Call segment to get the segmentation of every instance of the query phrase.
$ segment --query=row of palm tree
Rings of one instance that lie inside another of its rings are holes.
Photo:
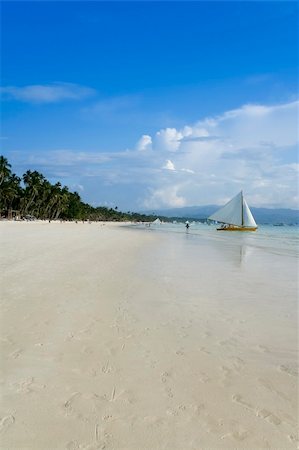
[[[20,217],[25,217],[32,216],[39,219],[55,220],[59,219],[72,220],[113,220],[117,221],[132,220],[152,220],[155,216],[148,216],[141,214],[128,212],[128,213],[119,212],[117,207],[113,208],[97,207],[95,208],[86,203],[82,202],[80,195],[76,192],[70,192],[67,186],[62,186],[60,182],[52,185],[42,174],[37,171],[27,170],[25,174],[20,178],[14,174],[8,161],[4,156],[0,156],[0,211],[2,217],[8,217],[12,216],[12,211],[17,212]]]

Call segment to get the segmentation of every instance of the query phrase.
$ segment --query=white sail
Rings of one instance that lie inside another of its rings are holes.
[[[256,229],[257,225],[254,219],[245,199],[244,199],[242,191],[241,191],[223,207],[217,211],[209,217],[210,220],[214,220],[223,223],[243,227],[252,227]]]
[[[242,226],[242,192],[240,192],[224,206],[209,217],[210,220],[214,220],[220,222],[233,225]]]
[[[257,227],[257,225],[253,217],[251,212],[245,199],[243,197],[243,225],[249,227]]]

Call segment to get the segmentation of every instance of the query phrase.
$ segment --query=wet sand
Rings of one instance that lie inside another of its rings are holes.
[[[268,249],[247,247],[204,236],[180,235],[120,227],[116,225],[0,222],[1,266],[1,383],[0,439],[2,449],[107,449],[122,450],[275,449],[293,449],[298,448],[297,287],[296,261],[292,255],[272,252]]]

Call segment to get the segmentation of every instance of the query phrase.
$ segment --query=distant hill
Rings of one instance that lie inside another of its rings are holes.
[[[283,223],[288,224],[290,223],[295,224],[299,224],[299,210],[289,209],[280,209],[260,208],[250,207],[252,213],[257,223],[262,224],[266,224]],[[217,210],[221,206],[213,205],[208,205],[204,206],[194,206],[178,208],[155,210],[155,214],[159,216],[182,218],[195,219],[205,219]]]

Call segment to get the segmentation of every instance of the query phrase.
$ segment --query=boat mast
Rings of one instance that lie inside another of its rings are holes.
[[[241,197],[242,207],[241,211],[242,215],[242,228],[244,225],[244,215],[243,208],[244,210],[243,203],[243,192],[241,189]]]

